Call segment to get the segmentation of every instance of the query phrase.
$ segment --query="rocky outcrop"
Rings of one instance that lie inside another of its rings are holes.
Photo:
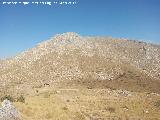
[[[0,109],[0,120],[21,120],[21,119],[20,115],[18,111],[15,107],[10,101],[6,99],[6,101],[5,99],[2,103],[2,107]]]

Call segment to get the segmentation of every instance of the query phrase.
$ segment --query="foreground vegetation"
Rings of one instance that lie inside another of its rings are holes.
[[[159,120],[160,116],[160,104],[159,106],[160,95],[152,93],[143,93],[129,92],[121,90],[101,89],[86,89],[88,88],[83,89],[80,87],[75,89],[74,87],[72,88],[60,88],[54,89],[50,87],[46,87],[48,88],[39,88],[38,90],[38,94],[36,91],[34,95],[26,96],[25,99],[25,103],[21,102],[14,102],[15,105],[22,114],[24,120],[134,120]]]

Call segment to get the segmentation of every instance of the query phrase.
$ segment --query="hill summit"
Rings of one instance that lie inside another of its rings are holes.
[[[58,41],[61,40],[59,41],[63,40],[61,41],[66,40],[76,40],[80,39],[81,36],[77,33],[73,32],[66,32],[68,33],[59,34],[55,35],[53,39]]]

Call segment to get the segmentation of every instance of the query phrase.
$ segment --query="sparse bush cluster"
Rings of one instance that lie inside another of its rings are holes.
[[[159,108],[160,108],[160,100],[156,101],[154,105]]]
[[[10,95],[6,95],[2,97],[1,98],[1,102],[2,102],[6,99],[12,102],[18,102],[25,103],[25,97],[22,95],[21,95],[16,98],[15,98]]]
[[[6,99],[12,102],[16,101],[15,100],[11,95],[6,95],[2,97],[1,98],[1,102],[2,102]]]
[[[105,109],[111,113],[115,113],[116,109],[113,107],[108,107]]]
[[[18,97],[17,98],[17,102],[20,102],[25,103],[25,99],[23,95],[22,95]]]

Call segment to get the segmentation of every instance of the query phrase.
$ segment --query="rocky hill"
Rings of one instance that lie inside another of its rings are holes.
[[[1,88],[8,86],[7,89],[20,89],[25,86],[26,88],[39,87],[43,86],[45,84],[54,85],[55,82],[65,81],[66,82],[74,82],[78,84],[82,84],[91,87],[110,87],[115,89],[119,88],[131,90],[140,90],[156,92],[160,92],[160,88],[158,87],[160,84],[160,46],[156,45],[148,44],[143,42],[124,39],[116,39],[108,37],[85,37],[81,36],[76,33],[68,32],[70,33],[59,34],[48,40],[38,44],[35,48],[30,49],[10,59],[5,60],[0,62],[0,82]]]
[[[159,113],[160,111],[160,86],[160,46],[138,41],[123,39],[119,39],[108,37],[89,37],[81,36],[77,33],[69,32],[70,33],[59,34],[50,39],[39,44],[33,48],[26,51],[12,58],[0,61],[0,97],[7,95],[19,101],[17,97],[21,95],[22,103],[15,101],[16,106],[21,113],[24,120],[51,120],[55,119],[64,120],[105,120],[116,119],[129,120],[127,119],[158,120],[160,117]]]

